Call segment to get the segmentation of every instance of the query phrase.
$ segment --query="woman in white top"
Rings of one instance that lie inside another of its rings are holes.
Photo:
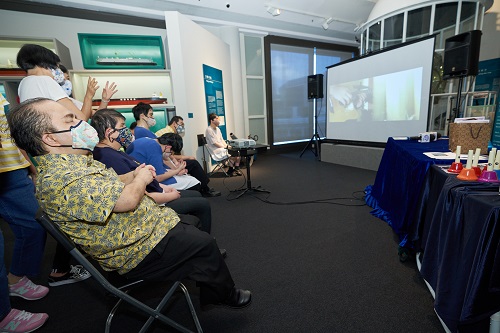
[[[58,66],[60,62],[60,58],[52,51],[42,46],[34,44],[24,44],[17,55],[17,63],[19,67],[27,72],[27,76],[21,81],[18,90],[19,97],[21,102],[33,98],[42,97],[49,98],[61,104],[77,115],[79,119],[88,120],[94,112],[92,109],[92,100],[98,88],[97,81],[93,78],[89,77],[86,93],[83,102],[78,101],[68,96],[64,89],[61,87],[65,82],[64,74]],[[101,103],[98,109],[106,108],[109,101],[117,90],[115,83],[106,82],[102,95]]]

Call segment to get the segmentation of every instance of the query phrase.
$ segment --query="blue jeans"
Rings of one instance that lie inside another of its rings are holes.
[[[0,173],[0,215],[9,225],[15,236],[15,240],[11,265],[9,271],[16,276],[35,276],[39,274],[42,259],[46,240],[46,233],[43,227],[34,219],[39,206],[35,197],[35,193],[34,184],[28,176],[28,168],[8,172]]]
[[[11,308],[9,297],[8,283],[7,276],[7,272],[4,263],[4,239],[2,233],[0,229],[0,322],[10,312]]]

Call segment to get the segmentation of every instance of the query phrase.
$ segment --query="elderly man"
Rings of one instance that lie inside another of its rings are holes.
[[[117,272],[129,279],[139,278],[156,281],[191,279],[197,281],[200,288],[200,301],[202,305],[219,304],[240,308],[248,305],[251,301],[251,291],[235,288],[231,275],[214,240],[210,235],[184,223],[179,223],[181,218],[171,208],[158,206],[154,200],[145,195],[146,186],[155,178],[155,169],[142,163],[135,171],[119,176],[111,169],[107,169],[102,163],[94,161],[90,153],[98,142],[97,133],[89,124],[76,118],[75,114],[56,102],[45,99],[34,99],[22,103],[11,111],[8,119],[13,138],[18,146],[33,155],[38,164],[39,172],[36,195],[41,207],[60,227],[67,234],[100,264],[103,269]]]

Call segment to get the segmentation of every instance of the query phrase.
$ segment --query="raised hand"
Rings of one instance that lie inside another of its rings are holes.
[[[109,81],[107,81],[105,87],[103,88],[102,95],[102,101],[109,101],[112,97],[118,90],[116,89],[117,85],[113,81],[110,85]]]

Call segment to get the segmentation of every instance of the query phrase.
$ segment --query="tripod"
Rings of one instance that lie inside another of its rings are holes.
[[[317,100],[316,99],[313,101],[314,121],[314,133],[313,135],[307,144],[303,149],[300,155],[300,159],[301,158],[305,151],[310,147],[312,152],[319,161],[320,157],[320,149],[319,145],[320,139],[318,132]]]

